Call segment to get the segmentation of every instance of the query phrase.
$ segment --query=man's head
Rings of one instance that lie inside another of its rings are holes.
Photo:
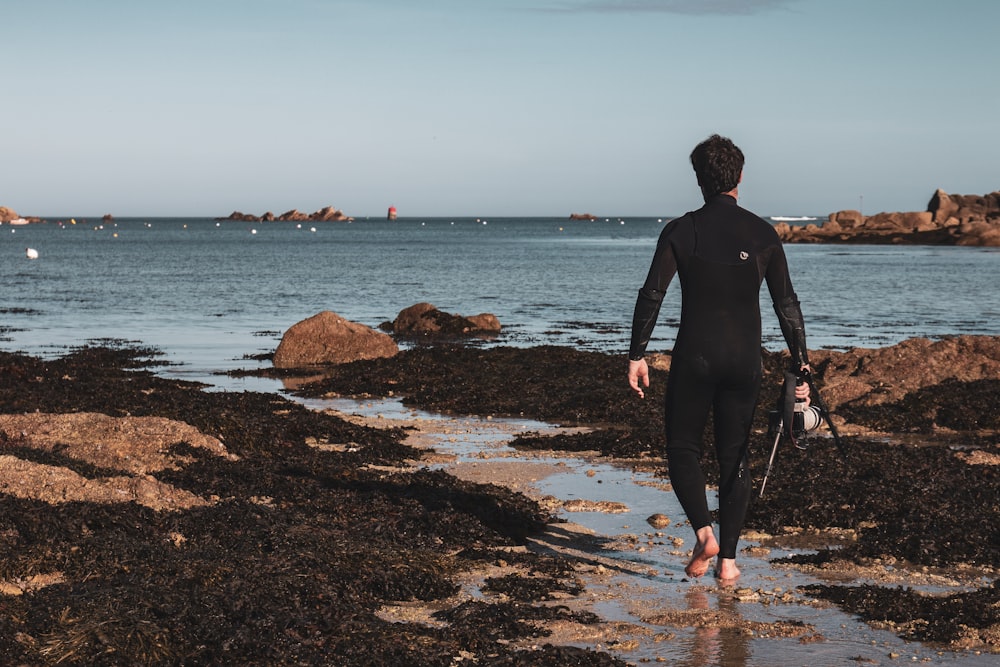
[[[698,144],[692,152],[690,158],[697,177],[697,181],[706,197],[729,192],[736,189],[741,179],[744,162],[744,154],[730,139],[715,134]]]

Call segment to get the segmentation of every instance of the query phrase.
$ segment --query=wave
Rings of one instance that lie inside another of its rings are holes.
[[[770,216],[770,219],[777,222],[793,222],[810,221],[814,221],[818,219],[817,217],[803,216]]]

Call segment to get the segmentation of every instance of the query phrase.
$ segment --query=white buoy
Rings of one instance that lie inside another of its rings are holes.
[[[38,251],[33,248],[26,248],[25,252],[27,259],[37,259],[39,255]]]

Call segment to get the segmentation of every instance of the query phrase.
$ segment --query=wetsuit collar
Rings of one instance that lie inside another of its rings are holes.
[[[717,194],[707,198],[705,204],[716,203],[732,205],[737,205],[737,199],[731,195],[727,194]]]

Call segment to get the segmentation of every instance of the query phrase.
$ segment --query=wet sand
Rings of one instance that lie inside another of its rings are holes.
[[[277,394],[214,391],[147,372],[149,351],[90,348],[51,362],[0,354],[0,414],[101,414],[117,419],[86,439],[119,457],[83,456],[71,439],[45,440],[28,428],[0,430],[2,454],[22,461],[50,493],[12,493],[17,477],[6,478],[1,517],[0,661],[6,664],[296,664],[490,665],[733,664],[882,664],[901,659],[948,664],[988,664],[998,646],[997,444],[994,424],[942,434],[914,418],[908,445],[887,437],[874,420],[920,412],[921,396],[883,404],[874,417],[854,416],[854,434],[842,454],[824,440],[804,452],[787,447],[761,501],[754,504],[737,586],[689,580],[682,573],[692,538],[660,473],[658,400],[665,375],[655,374],[652,401],[623,401],[623,367],[620,358],[556,348],[478,350],[437,346],[406,351],[395,359],[338,366],[292,401]],[[344,397],[402,397],[407,406],[495,424],[515,418],[498,436],[405,416],[396,421],[311,408]],[[997,402],[992,383],[952,381],[934,411],[976,412]],[[128,424],[141,416],[194,426],[208,442],[186,433],[137,465],[134,458],[151,435]],[[201,502],[172,509],[152,506],[154,497],[173,494]],[[672,520],[659,529],[644,522],[655,510]],[[80,499],[88,484],[105,495]],[[120,502],[107,500],[108,489],[120,491]],[[573,429],[552,433],[548,423]]]
[[[751,530],[741,544],[740,563],[743,572],[737,583],[722,585],[710,576],[694,581],[683,572],[694,537],[668,485],[657,472],[636,472],[632,461],[602,457],[595,452],[570,454],[557,451],[517,451],[508,445],[519,436],[548,437],[579,432],[526,420],[446,416],[405,409],[397,400],[359,401],[335,399],[309,401],[316,409],[331,409],[363,424],[406,428],[408,445],[433,448],[435,455],[425,461],[467,481],[498,484],[523,492],[562,519],[527,541],[526,550],[573,559],[583,590],[577,595],[564,595],[549,603],[597,614],[602,621],[587,625],[569,622],[549,622],[550,640],[605,651],[631,664],[750,665],[840,664],[849,661],[873,665],[900,659],[930,664],[989,665],[996,659],[984,650],[957,651],[937,644],[905,641],[888,625],[867,625],[856,617],[803,592],[804,587],[820,584],[902,586],[934,594],[970,590],[987,582],[979,573],[964,572],[953,576],[923,569],[909,570],[878,562],[867,566],[844,562],[827,568],[783,562],[790,556],[815,553],[816,549],[857,541],[852,530],[794,530],[779,538]],[[436,606],[412,603],[384,608],[384,618],[427,622]],[[478,595],[485,577],[513,576],[512,568],[494,570],[465,582],[459,598]],[[806,547],[762,546],[785,543]]]

